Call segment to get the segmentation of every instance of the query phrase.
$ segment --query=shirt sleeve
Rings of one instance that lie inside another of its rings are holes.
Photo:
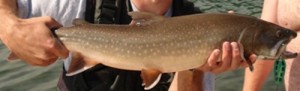
[[[31,0],[17,0],[18,10],[18,16],[21,18],[29,18],[30,17],[31,7]]]

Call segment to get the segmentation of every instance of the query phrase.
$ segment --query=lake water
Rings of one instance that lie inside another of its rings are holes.
[[[56,86],[57,81],[62,69],[62,61],[58,61],[55,63],[47,67],[36,67],[30,66],[21,61],[14,61],[10,62],[6,61],[6,57],[9,52],[4,45],[0,41],[0,91],[57,91]],[[259,17],[261,12],[262,4],[262,0],[189,0],[195,2],[195,6],[199,6],[202,11],[207,12],[220,12],[225,13],[230,10],[232,10],[238,13]],[[216,76],[216,91],[242,91],[244,75],[244,69],[239,69],[241,70],[237,70],[220,74]],[[262,91],[275,91],[276,87],[272,75],[270,75],[263,88]],[[283,91],[284,87],[279,85],[279,91]]]

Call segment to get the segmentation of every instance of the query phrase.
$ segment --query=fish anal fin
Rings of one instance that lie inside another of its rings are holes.
[[[90,23],[82,19],[76,18],[78,19],[74,19],[73,21],[73,25],[77,25],[90,24]]]
[[[143,84],[145,85],[144,89],[147,90],[151,89],[155,86],[156,86],[160,79],[162,74],[161,73],[161,72],[155,69],[142,69],[141,72],[141,76],[143,80]]]
[[[11,61],[19,59],[17,55],[15,53],[11,52],[10,52],[7,58],[8,61]]]
[[[84,57],[84,56],[79,53],[72,52],[72,60],[66,75],[68,76],[72,76],[80,73],[98,64],[100,64],[95,61],[93,61],[89,59]]]
[[[150,13],[144,12],[129,12],[128,14],[131,16],[132,20],[130,24],[130,25],[135,26],[144,26],[154,23],[162,21],[166,18],[163,16],[158,15]]]

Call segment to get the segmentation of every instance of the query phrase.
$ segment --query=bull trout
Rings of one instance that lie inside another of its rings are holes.
[[[66,47],[69,50],[74,53],[74,59],[82,59],[80,60],[72,60],[68,73],[71,75],[75,74],[100,63],[107,66],[120,69],[142,71],[141,75],[147,89],[152,88],[156,83],[155,79],[158,78],[161,73],[176,72],[196,68],[201,66],[206,63],[206,61],[213,50],[222,48],[221,46],[224,41],[234,41],[238,43],[242,54],[242,58],[249,63],[250,67],[252,67],[252,63],[248,59],[251,53],[258,55],[258,58],[269,59],[276,59],[281,55],[289,41],[297,36],[297,33],[293,32],[293,31],[265,21],[249,16],[234,14],[219,14],[213,13],[189,15],[169,18],[146,13],[131,12],[129,13],[132,17],[133,21],[132,25],[116,25],[90,24],[80,20],[74,20],[74,27],[61,28],[54,32]]]

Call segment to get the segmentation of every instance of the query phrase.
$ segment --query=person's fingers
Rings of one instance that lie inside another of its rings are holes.
[[[47,41],[49,45],[47,45],[47,49],[51,52],[57,56],[65,58],[68,56],[68,52],[69,52],[58,39],[55,38],[53,34],[48,35],[52,37],[52,38],[48,40]],[[57,22],[57,21],[52,18],[48,16],[44,16],[44,17],[35,18],[35,21],[44,22],[48,28],[48,30],[49,30],[53,29],[58,28],[63,26]]]
[[[207,72],[205,71],[210,71],[208,72],[212,71],[213,68],[217,67],[217,62],[220,55],[220,50],[219,49],[215,49],[211,54],[208,59],[207,63],[199,68],[202,69],[200,70]]]
[[[231,44],[230,42],[232,49],[232,60],[230,70],[232,70],[236,69],[240,66],[241,62],[240,63],[241,59],[242,61],[239,48],[237,43],[236,42],[232,42]]]
[[[29,19],[31,20],[26,22],[34,23],[38,22],[39,23],[45,23],[46,26],[50,29],[54,28],[58,28],[62,27],[62,25],[56,21],[56,20],[51,17],[47,16],[44,16],[40,17],[31,18]]]
[[[218,65],[221,66],[215,69],[213,69],[214,74],[215,73],[219,73],[226,70],[230,67],[232,56],[230,43],[228,42],[224,42],[222,46],[222,59],[220,64]]]
[[[209,66],[213,68],[217,67],[217,62],[219,59],[220,54],[220,50],[218,49],[217,49],[213,50],[213,51],[208,59],[208,63],[207,61],[208,65]]]
[[[45,17],[41,17],[40,21],[41,19],[44,23],[45,21],[45,23],[49,29],[55,28],[59,28],[63,26],[54,19],[48,16],[43,16]]]

